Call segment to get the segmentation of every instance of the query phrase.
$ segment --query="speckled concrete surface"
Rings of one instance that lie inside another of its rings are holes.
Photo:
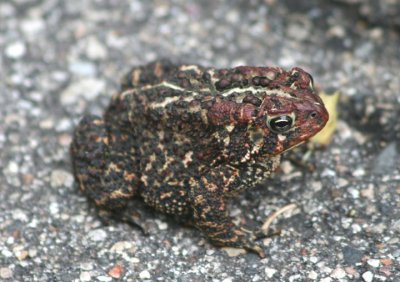
[[[0,280],[9,281],[215,281],[400,281],[400,108],[400,38],[398,18],[392,13],[400,9],[396,1],[296,1],[292,0],[238,1],[111,1],[12,0],[0,2],[0,266]],[[263,241],[268,257],[261,260],[255,255],[214,248],[202,238],[196,230],[181,225],[136,203],[152,234],[146,237],[137,230],[117,222],[103,225],[85,199],[77,190],[72,177],[68,149],[73,128],[84,112],[100,114],[117,88],[120,78],[131,66],[166,57],[178,62],[192,62],[210,66],[223,67],[242,65],[278,65],[286,68],[300,66],[310,71],[322,89],[340,89],[342,93],[338,130],[331,144],[324,150],[314,152],[308,160],[316,169],[310,172],[285,161],[281,172],[254,191],[247,193],[232,203],[232,215],[253,226],[261,224],[273,211],[293,202],[299,207],[273,221],[273,228],[283,230],[282,235]]]

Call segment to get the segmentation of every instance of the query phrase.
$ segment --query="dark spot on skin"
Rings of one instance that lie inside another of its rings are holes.
[[[170,96],[171,93],[173,93],[173,90],[169,89],[162,89],[158,92],[163,96]],[[157,92],[153,90],[154,91],[150,91],[155,94],[157,93]]]
[[[229,70],[225,69],[221,69],[220,71],[219,69],[219,75],[224,76],[229,73]]]
[[[270,82],[271,81],[267,78],[265,77],[261,77],[263,78],[260,78],[259,84],[264,87],[268,86]]]
[[[235,75],[232,75],[232,80],[235,81],[240,81],[241,79],[241,75],[237,74],[233,74]]]
[[[286,86],[290,86],[299,79],[299,73],[297,72],[288,77],[286,82],[285,83]]]
[[[272,154],[274,153],[278,142],[278,138],[276,134],[269,134],[265,139],[264,145],[261,150],[261,153],[264,154]]]
[[[180,71],[179,73],[178,71],[177,78],[180,78],[181,79],[186,77],[186,73],[182,71]]]
[[[190,117],[188,113],[184,113],[181,117],[182,120],[185,121],[189,120]]]
[[[204,72],[202,76],[202,77],[204,81],[204,82],[209,83],[211,80],[211,76],[208,72]]]
[[[191,83],[190,83],[189,79],[182,79],[180,83],[180,86],[183,88],[189,88],[191,87]]]
[[[149,114],[149,118],[154,121],[158,121],[160,120],[162,116],[162,112],[160,111],[153,111]]]
[[[230,87],[231,85],[231,81],[228,79],[223,79],[221,80],[216,83],[216,87],[218,91],[224,90]]]
[[[253,84],[256,86],[260,86],[265,87],[269,85],[271,81],[266,77],[262,76],[257,76],[252,79]]]
[[[187,108],[188,106],[188,102],[186,101],[180,100],[175,102],[175,106],[181,108]]]
[[[262,100],[252,94],[248,94],[248,95],[244,97],[243,102],[244,103],[249,103],[258,107],[259,106],[261,105],[262,101]]]
[[[201,103],[201,107],[205,109],[208,109],[212,107],[215,101],[213,100],[208,100],[210,101],[203,102]]]
[[[282,104],[280,100],[276,97],[272,97],[270,101],[271,101],[272,107],[277,108],[281,108],[282,106]]]
[[[297,140],[298,142],[298,138],[301,133],[301,130],[298,128],[294,129],[296,130],[289,131],[286,135],[286,139],[284,141],[284,147],[289,147],[295,143]]]
[[[260,77],[254,77],[252,80],[252,81],[255,86],[259,86],[260,84]]]

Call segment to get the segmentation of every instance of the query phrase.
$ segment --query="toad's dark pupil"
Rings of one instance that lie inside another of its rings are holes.
[[[288,130],[292,127],[293,123],[293,119],[289,116],[280,116],[270,120],[270,126],[272,130],[280,133],[284,132]]]

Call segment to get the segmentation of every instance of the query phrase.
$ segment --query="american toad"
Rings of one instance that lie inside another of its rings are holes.
[[[75,175],[81,190],[101,209],[114,210],[123,209],[133,196],[140,196],[149,205],[162,212],[188,218],[214,245],[244,248],[264,256],[263,250],[255,241],[257,232],[251,232],[235,225],[227,214],[226,200],[264,180],[279,165],[280,154],[310,138],[323,128],[328,119],[328,114],[321,100],[314,89],[312,76],[299,68],[286,71],[277,67],[253,67],[243,66],[230,69],[205,68],[197,65],[174,65],[167,61],[159,61],[144,66],[133,68],[123,80],[121,91],[115,95],[103,117],[85,116],[76,129],[71,149]]]

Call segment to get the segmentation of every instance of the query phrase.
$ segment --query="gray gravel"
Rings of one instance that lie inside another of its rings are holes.
[[[25,0],[10,0],[0,2],[0,262],[0,280],[5,281],[219,281],[400,281],[400,75],[400,47],[399,18],[400,4],[396,1],[301,1],[297,0],[187,1]],[[135,202],[151,232],[150,236],[143,236],[140,231],[117,222],[105,225],[99,221],[94,210],[77,190],[71,171],[68,149],[73,128],[85,112],[100,114],[117,88],[120,78],[131,66],[145,63],[158,58],[169,58],[176,62],[199,63],[207,66],[226,67],[241,65],[277,65],[287,68],[297,65],[310,71],[322,89],[340,89],[342,93],[338,129],[332,142],[326,149],[313,152],[307,162],[315,166],[313,172],[285,161],[281,171],[256,191],[248,192],[232,203],[232,215],[252,226],[260,225],[271,213],[290,203],[295,203],[298,208],[279,217],[271,227],[282,230],[282,235],[263,241],[269,257],[261,260],[255,255],[215,248],[202,238],[196,230],[186,227]]]

